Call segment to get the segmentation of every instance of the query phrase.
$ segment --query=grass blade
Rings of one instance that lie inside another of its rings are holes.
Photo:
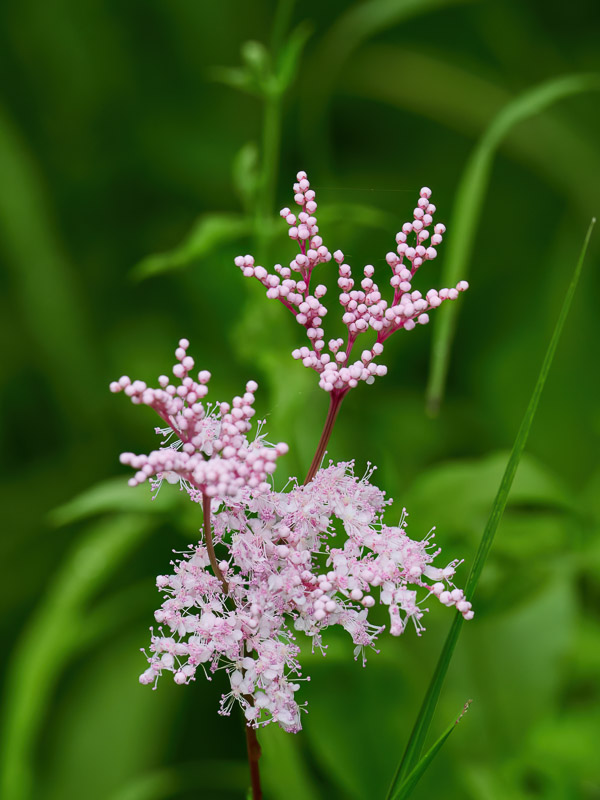
[[[206,257],[221,245],[241,238],[249,233],[251,229],[250,222],[241,215],[221,213],[205,215],[199,218],[180,245],[170,252],[151,255],[145,258],[132,269],[131,276],[134,280],[138,281],[173,270],[185,267],[195,261]]]
[[[520,122],[541,112],[561,99],[583,92],[600,90],[600,75],[594,74],[561,76],[543,83],[527,91],[512,101],[498,114],[477,145],[466,166],[458,188],[451,227],[452,237],[449,243],[442,279],[443,286],[455,285],[458,280],[466,279],[484,198],[488,186],[495,153],[504,137]],[[443,398],[451,351],[460,304],[448,304],[439,310],[434,323],[429,380],[426,392],[426,407],[431,414],[437,414]]]
[[[0,796],[14,800],[26,800],[33,795],[33,775],[30,766],[34,745],[56,682],[64,666],[85,637],[87,603],[138,543],[152,529],[155,522],[151,517],[134,514],[108,517],[90,527],[87,534],[78,540],[41,601],[10,660],[4,698],[1,734]]]
[[[526,443],[547,377],[581,272],[590,237],[596,220],[592,219],[586,235],[579,259],[566,295],[534,389],[515,441],[465,587],[465,593],[471,601],[508,499],[509,493]],[[463,619],[457,612],[451,627],[400,764],[387,797],[390,800],[394,792],[407,778],[418,763],[444,681],[462,627]]]
[[[435,757],[445,742],[454,730],[468,709],[472,701],[468,701],[465,705],[459,717],[449,726],[421,759],[399,787],[391,796],[390,800],[406,800],[410,795],[420,779]]]
[[[53,385],[55,393],[64,408],[78,407],[79,413],[69,417],[71,424],[81,425],[86,432],[98,409],[97,382],[94,367],[98,362],[86,322],[86,303],[55,224],[53,211],[44,182],[34,158],[18,129],[6,110],[0,105],[0,234],[3,262],[10,273],[20,314],[42,357],[46,362],[46,375]]]
[[[495,118],[514,98],[505,88],[481,74],[473,72],[453,61],[449,55],[378,43],[362,47],[345,67],[341,87],[344,93],[385,104],[434,122],[477,142]],[[590,208],[597,208],[600,192],[597,183],[589,178],[600,172],[600,160],[595,139],[584,135],[572,118],[539,115],[512,129],[502,146],[503,153],[549,183],[586,217]],[[400,80],[388,81],[386,75],[421,75],[418,83]]]
[[[468,0],[369,0],[365,2],[352,4],[344,13],[339,16],[331,27],[321,39],[311,59],[308,83],[311,87],[311,109],[316,118],[321,119],[324,115],[336,84],[346,64],[361,44],[378,34],[411,19],[434,11],[438,9],[470,1]],[[308,143],[308,152],[317,152],[323,148],[315,143],[323,126],[316,126],[306,123],[303,136]]]
[[[119,512],[126,513],[140,513],[149,514],[166,512],[176,507],[179,499],[177,492],[161,492],[150,502],[150,491],[144,491],[138,492],[132,491],[126,480],[122,477],[111,478],[93,485],[75,497],[50,512],[48,518],[51,524],[58,527],[75,523],[98,514]]]

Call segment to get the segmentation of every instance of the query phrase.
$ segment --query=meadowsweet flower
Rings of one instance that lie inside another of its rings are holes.
[[[350,266],[339,249],[332,254],[320,236],[316,215],[316,197],[305,172],[300,171],[294,186],[294,201],[301,209],[297,215],[286,207],[279,212],[289,226],[289,237],[298,242],[299,252],[287,267],[277,263],[272,274],[250,255],[236,257],[235,262],[246,277],[255,277],[265,286],[267,297],[278,300],[295,315],[296,320],[306,331],[309,344],[293,350],[292,356],[318,373],[320,387],[334,396],[342,397],[361,380],[371,384],[374,379],[387,373],[387,366],[380,361],[387,338],[398,330],[409,331],[430,321],[428,313],[447,300],[454,300],[469,287],[467,281],[460,281],[455,288],[431,289],[424,294],[412,287],[417,270],[426,262],[435,259],[446,229],[442,223],[432,223],[436,208],[430,201],[431,189],[422,187],[412,221],[405,223],[396,235],[396,249],[384,257],[392,272],[389,282],[393,292],[389,301],[384,298],[373,278],[375,270],[372,265],[365,265],[360,285],[356,287]],[[347,329],[346,337],[326,340],[322,323],[329,310],[323,301],[327,291],[326,285],[320,284],[311,289],[312,274],[315,266],[333,261],[337,264],[338,272],[339,301],[342,307],[342,320]],[[351,358],[355,345],[370,330],[372,341],[364,346],[359,358]]]
[[[189,341],[183,338],[175,352],[177,361],[172,371],[179,384],[175,386],[165,374],[158,378],[159,388],[149,388],[145,382],[124,376],[109,385],[112,392],[125,392],[134,404],[143,404],[152,408],[166,424],[167,428],[156,428],[156,432],[167,437],[162,441],[163,446],[147,455],[138,455],[128,452],[121,454],[121,462],[135,468],[136,472],[128,484],[135,486],[149,479],[157,491],[165,478],[169,483],[179,482],[193,500],[200,502],[203,495],[210,498],[238,497],[244,488],[260,491],[269,489],[268,477],[275,469],[277,458],[287,452],[287,444],[267,445],[260,440],[250,441],[247,436],[251,428],[250,420],[255,414],[253,407],[257,385],[254,381],[247,382],[245,394],[233,399],[232,404],[221,402],[206,406],[201,401],[208,393],[207,385],[211,376],[208,371],[199,371],[197,381],[190,374],[195,362],[187,353]]]
[[[179,685],[194,680],[199,668],[208,677],[221,668],[227,672],[231,690],[221,698],[220,714],[229,714],[234,703],[241,705],[248,723],[256,727],[273,722],[294,733],[301,728],[300,706],[295,697],[303,678],[295,636],[301,632],[325,655],[324,632],[336,624],[347,631],[354,645],[354,656],[366,662],[365,649],[373,648],[384,627],[369,620],[369,612],[376,605],[388,606],[391,635],[402,635],[410,619],[418,635],[424,630],[425,603],[430,596],[449,606],[453,605],[469,620],[473,615],[470,604],[452,582],[458,561],[441,568],[432,565],[439,553],[432,531],[420,541],[409,539],[405,509],[397,527],[383,523],[383,511],[392,502],[371,482],[372,470],[357,479],[352,462],[331,465],[320,470],[307,486],[293,482],[285,492],[247,490],[240,496],[227,498],[213,519],[214,540],[225,585],[209,571],[209,556],[203,543],[191,545],[174,567],[173,574],[159,576],[156,583],[165,600],[154,616],[160,627],[152,636],[147,669],[140,677],[141,683],[154,684],[163,672],[171,672]]]
[[[341,251],[330,252],[321,239],[315,215],[317,204],[305,173],[300,172],[294,188],[299,214],[283,209],[290,237],[298,241],[300,251],[287,268],[277,264],[273,275],[248,256],[235,259],[245,276],[258,278],[267,289],[267,297],[281,301],[305,329],[310,344],[292,354],[319,374],[320,386],[331,395],[330,407],[321,438],[304,485],[291,478],[283,492],[274,490],[268,480],[288,446],[268,444],[260,422],[253,441],[248,439],[257,384],[250,380],[243,395],[228,403],[204,404],[210,373],[202,371],[193,379],[194,360],[186,354],[190,343],[182,338],[175,353],[174,382],[162,375],[157,389],[125,376],[110,385],[113,392],[124,391],[134,403],[151,406],[166,426],[155,429],[163,437],[160,448],[147,455],[122,454],[121,461],[137,469],[129,482],[132,487],[149,480],[155,493],[164,481],[178,483],[203,509],[202,538],[174,561],[172,573],[157,576],[157,587],[163,595],[140,683],[155,685],[163,672],[171,672],[177,685],[190,683],[201,670],[208,679],[218,670],[226,671],[230,689],[221,697],[220,714],[228,714],[239,704],[251,729],[275,722],[289,732],[300,731],[303,706],[295,699],[303,677],[297,635],[302,634],[325,655],[327,629],[338,625],[351,636],[355,658],[366,664],[366,650],[374,649],[385,626],[374,608],[387,607],[387,626],[394,637],[403,634],[409,624],[421,635],[429,598],[456,609],[468,621],[474,613],[462,590],[452,583],[459,560],[439,567],[433,529],[421,540],[408,537],[406,508],[396,526],[384,522],[384,512],[391,502],[371,480],[374,468],[357,478],[352,461],[322,467],[326,445],[344,395],[360,381],[370,382],[387,371],[380,361],[386,338],[399,329],[409,330],[428,321],[427,312],[469,287],[462,281],[453,289],[431,290],[423,297],[411,284],[421,264],[434,258],[446,228],[438,223],[429,236],[435,210],[429,189],[422,189],[412,220],[396,235],[397,249],[385,257],[392,271],[393,296],[388,304],[373,281],[374,267],[366,266],[359,290]],[[314,267],[332,261],[337,265],[343,321],[348,336],[326,342],[322,323],[327,313],[324,285],[310,286]],[[356,361],[349,358],[359,338],[370,331],[376,337]]]

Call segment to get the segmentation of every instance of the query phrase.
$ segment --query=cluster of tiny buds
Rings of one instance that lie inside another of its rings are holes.
[[[131,400],[135,404],[144,404],[152,407],[163,416],[174,416],[182,412],[186,405],[191,406],[197,404],[198,412],[204,412],[203,406],[196,403],[209,393],[206,384],[210,381],[211,373],[205,370],[199,372],[197,382],[189,374],[194,367],[194,359],[186,354],[190,342],[186,339],[181,339],[175,353],[177,361],[172,370],[174,376],[181,381],[179,387],[172,384],[168,376],[164,375],[159,376],[158,381],[160,389],[149,388],[144,381],[138,380],[132,381],[129,376],[123,376],[118,380],[110,383],[110,392],[117,393],[123,391]]]
[[[332,254],[338,268],[339,301],[343,309],[342,320],[348,331],[347,340],[333,339],[326,343],[322,324],[328,310],[322,301],[328,289],[322,284],[317,285],[312,293],[310,287],[312,272],[316,264],[330,261],[333,257],[318,235],[315,194],[310,185],[305,172],[299,172],[294,187],[294,201],[303,208],[298,217],[285,207],[280,213],[290,227],[288,235],[299,243],[300,252],[286,268],[276,264],[271,274],[250,255],[236,257],[235,262],[246,277],[255,277],[265,286],[269,299],[279,299],[295,316],[297,322],[305,328],[309,344],[293,351],[292,356],[320,374],[319,384],[325,391],[343,394],[361,381],[372,383],[375,377],[385,375],[388,369],[374,360],[383,353],[383,342],[394,332],[401,329],[408,331],[429,322],[429,312],[446,300],[454,300],[469,287],[467,281],[460,281],[454,288],[430,289],[425,295],[412,288],[412,281],[418,269],[425,261],[434,259],[446,229],[441,223],[435,225],[431,237],[428,228],[432,226],[436,207],[430,202],[431,190],[425,187],[420,190],[420,198],[413,212],[413,221],[405,223],[396,236],[397,250],[387,254],[385,259],[392,270],[390,284],[394,292],[391,302],[385,300],[373,278],[375,270],[372,265],[365,265],[360,287],[356,289],[351,268],[345,261],[343,252],[338,249]],[[363,350],[360,359],[350,362],[350,354],[358,337],[371,329],[376,335],[376,341],[372,347]],[[292,278],[292,272],[300,273],[299,279]]]
[[[431,588],[432,593],[439,599],[442,604],[448,607],[455,606],[457,609],[467,621],[473,619],[474,615],[471,602],[467,601],[463,590],[456,588],[449,590],[443,582],[436,582]]]
[[[158,378],[159,388],[149,388],[144,381],[132,381],[127,375],[109,385],[112,392],[124,391],[133,403],[151,406],[168,426],[169,438],[174,435],[177,439],[169,445],[146,455],[137,455],[130,452],[121,454],[121,463],[131,466],[137,470],[128,485],[135,486],[155,476],[176,474],[192,496],[203,493],[210,497],[236,497],[245,486],[260,492],[271,488],[265,479],[275,471],[277,458],[288,451],[286,443],[269,446],[263,445],[261,441],[249,442],[247,437],[255,411],[253,407],[258,386],[255,381],[248,381],[244,395],[233,398],[232,403],[220,402],[208,413],[201,400],[208,392],[206,385],[212,375],[207,371],[200,371],[196,382],[189,374],[194,367],[194,360],[186,354],[190,342],[183,338],[175,352],[177,361],[172,371],[181,384],[175,387],[164,374]]]

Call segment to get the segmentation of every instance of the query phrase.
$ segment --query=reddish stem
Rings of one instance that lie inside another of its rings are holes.
[[[257,738],[255,729],[245,724],[248,759],[251,779],[252,800],[262,800],[259,767],[259,761],[261,754],[261,749]],[[229,587],[217,561],[212,534],[210,513],[211,503],[211,498],[203,492],[202,497],[204,532],[206,546],[210,562],[214,573],[221,583],[225,594],[229,595]],[[252,698],[246,698],[250,703]]]
[[[345,393],[332,393],[330,399],[330,404],[327,416],[318,446],[314,457],[303,485],[308,484],[314,477],[320,467],[338,413]]]
[[[261,748],[257,738],[256,731],[253,727],[245,724],[248,761],[250,769],[252,797],[252,800],[262,800],[262,793],[259,768],[259,760],[261,756]]]
[[[204,493],[202,495],[204,531],[205,541],[209,558],[214,574],[220,581],[222,585],[224,593],[227,594],[229,590],[227,582],[217,562],[212,535],[210,514],[211,498]]]

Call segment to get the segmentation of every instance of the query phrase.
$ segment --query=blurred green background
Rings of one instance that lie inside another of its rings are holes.
[[[410,511],[409,533],[419,539],[434,523],[447,558],[466,557],[457,582],[464,581],[591,216],[600,210],[600,109],[593,77],[525,120],[510,115],[488,133],[499,113],[530,88],[562,76],[600,73],[598,2],[395,0],[320,4],[113,0],[6,0],[0,6],[0,231],[2,359],[2,602],[3,610],[2,797],[8,800],[141,800],[242,797],[247,780],[241,720],[216,715],[222,678],[181,689],[164,679],[155,693],[137,683],[158,597],[153,578],[197,535],[200,512],[167,487],[153,505],[146,489],[128,490],[119,451],[146,452],[155,445],[152,413],[109,395],[108,382],[124,373],[149,380],[168,369],[177,339],[187,335],[199,367],[212,370],[211,397],[228,398],[250,378],[259,380],[258,409],[273,441],[289,441],[291,454],[279,464],[278,481],[306,472],[327,407],[314,376],[288,357],[302,332],[232,265],[233,256],[250,251],[283,263],[294,253],[283,223],[271,214],[292,201],[291,184],[298,169],[307,170],[319,203],[321,232],[331,250],[341,247],[355,269],[372,262],[381,277],[395,233],[410,215],[420,187],[428,184],[449,234],[418,288],[440,287],[446,253],[474,240],[462,260],[472,288],[461,299],[446,398],[437,418],[424,413],[433,325],[395,338],[387,349],[388,377],[350,393],[330,445],[331,457],[377,463],[376,482]],[[465,628],[433,728],[439,733],[471,697],[473,706],[414,794],[415,798],[599,798],[600,544],[598,240],[597,233],[517,479],[476,599],[476,620]],[[296,738],[269,727],[261,736],[267,798],[382,798],[393,774],[451,618],[447,609],[434,607],[424,637],[384,638],[365,670],[352,660],[350,640],[332,635],[329,658],[305,655],[312,681],[301,689],[310,709]],[[465,170],[476,152],[485,157],[478,190]]]

